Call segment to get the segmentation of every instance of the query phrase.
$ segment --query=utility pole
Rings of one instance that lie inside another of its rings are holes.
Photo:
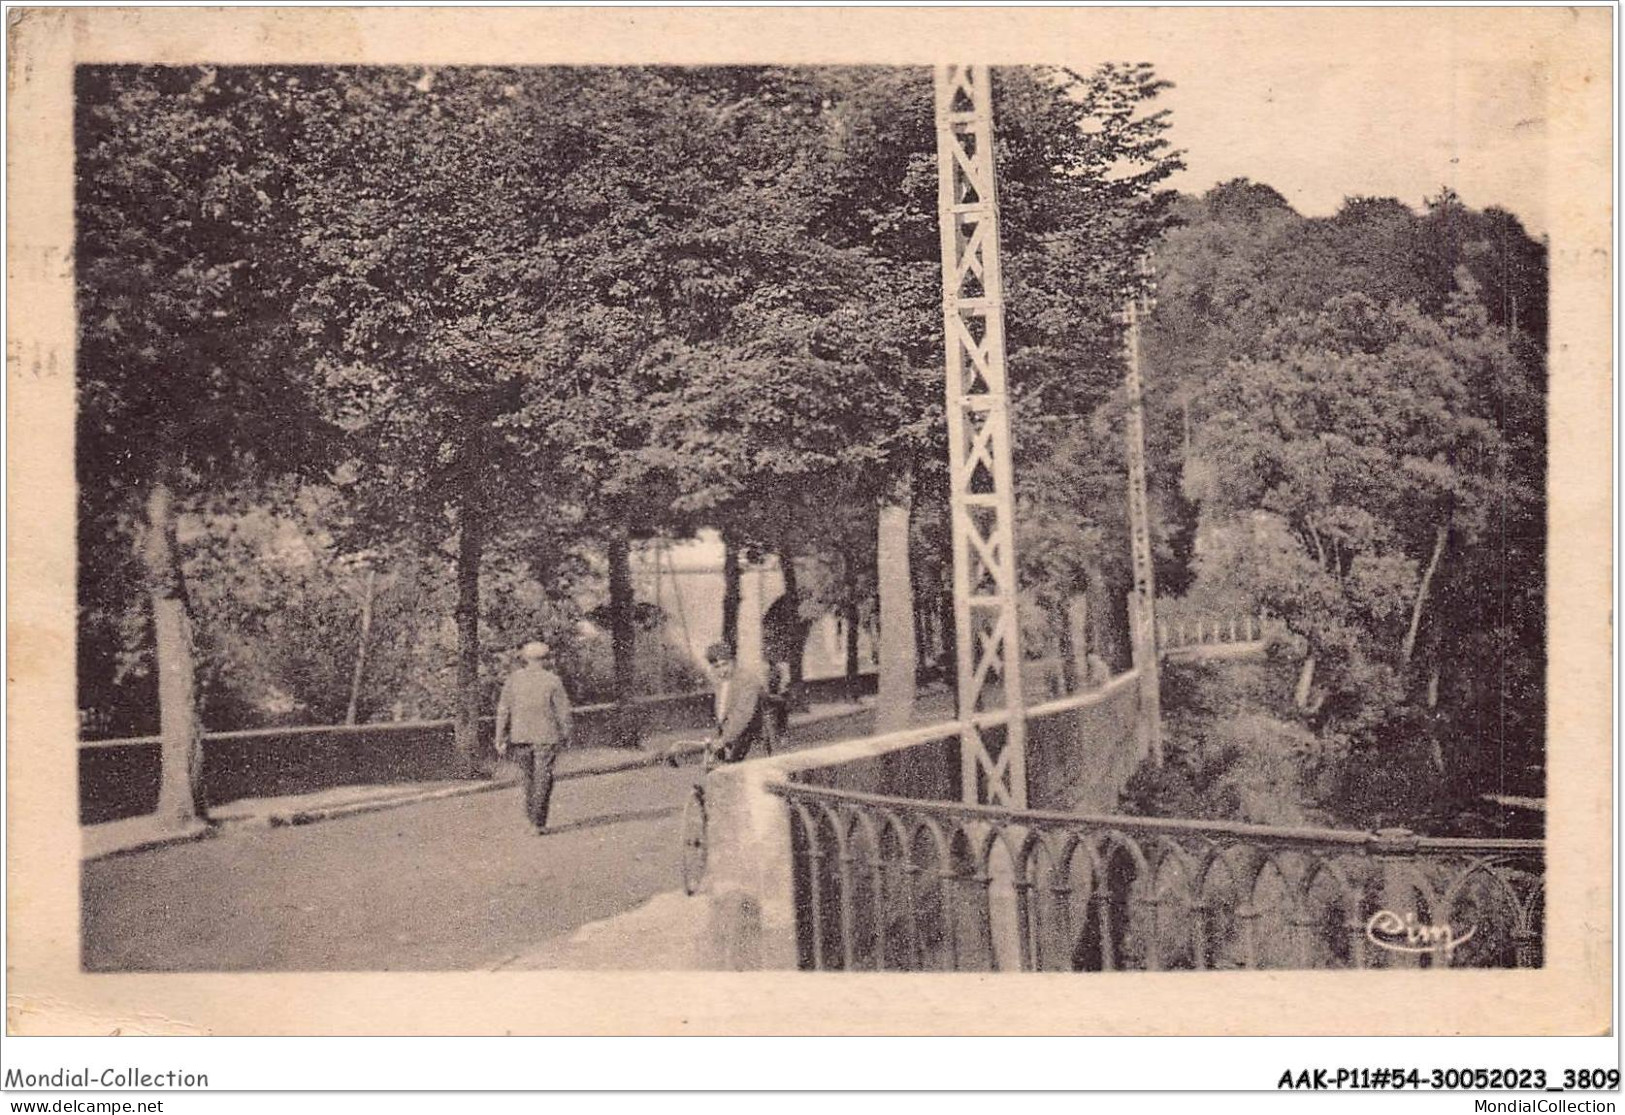
[[[946,412],[949,436],[959,726],[961,738],[962,795],[965,801],[1024,809],[1027,799],[1025,760],[1026,727],[1013,522],[1014,499],[1009,428],[990,81],[988,66],[946,65],[935,70],[935,113],[939,169],[939,203],[946,354]],[[1003,719],[1005,726],[1002,746],[989,747],[989,722]]]
[[[1147,737],[1147,751],[1156,767],[1163,763],[1160,704],[1160,673],[1156,642],[1154,573],[1149,524],[1141,369],[1140,322],[1152,307],[1148,261],[1142,261],[1142,273],[1145,279],[1144,292],[1131,298],[1123,314],[1126,327],[1126,371],[1127,419],[1125,427],[1132,562],[1134,582],[1130,610],[1131,642],[1141,687],[1141,722]]]

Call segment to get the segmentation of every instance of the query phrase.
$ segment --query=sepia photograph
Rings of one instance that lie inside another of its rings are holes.
[[[1562,285],[1608,247],[1610,196],[1576,196],[1557,154],[1598,136],[1608,185],[1608,118],[1564,111],[1567,74],[1599,57],[1606,88],[1612,16],[1597,9],[1254,9],[1056,12],[991,42],[950,33],[960,12],[879,13],[867,50],[834,29],[856,13],[666,12],[701,49],[649,49],[649,25],[601,54],[564,40],[589,13],[526,13],[551,34],[437,50],[435,12],[210,12],[202,33],[181,37],[174,12],[77,12],[32,29],[52,54],[50,212],[68,221],[32,255],[12,197],[8,434],[58,458],[49,521],[35,518],[13,440],[10,536],[56,535],[7,554],[31,621],[11,610],[7,796],[46,799],[71,920],[49,946],[67,987],[210,1003],[213,978],[386,973],[404,1003],[414,973],[556,981],[588,1000],[608,973],[769,977],[806,1011],[793,1031],[841,1032],[843,987],[908,998],[970,973],[984,995],[1038,972],[1053,1003],[1141,986],[1223,1015],[1229,985],[1293,994],[1443,999],[1475,980],[1548,980],[1554,1014],[1498,1004],[1471,1024],[1489,1034],[1609,1027],[1610,432],[1558,436],[1610,390],[1606,288]],[[18,300],[51,290],[65,332],[19,349]],[[215,1021],[164,1010],[198,1032],[329,1033],[319,1018]],[[675,1016],[627,1005],[623,1021],[552,1019],[562,1032],[661,1033]],[[1168,1018],[1087,1028],[1040,1013],[1002,1032],[1193,1032]],[[501,1010],[453,1021],[413,1001],[411,1032],[511,1032]],[[30,934],[24,854],[12,836],[8,935]],[[1559,363],[1560,305],[1605,311]],[[1399,1005],[1344,1016],[1349,1031],[1408,1032]],[[1582,461],[1594,494],[1554,503],[1564,453]],[[106,1033],[90,1005],[34,1031]],[[706,1032],[785,1032],[718,1013]],[[840,49],[794,38],[817,15]],[[12,152],[29,142],[12,98]]]

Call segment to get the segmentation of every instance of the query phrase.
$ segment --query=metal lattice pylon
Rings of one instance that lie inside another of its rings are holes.
[[[1021,808],[1026,806],[1025,715],[1013,521],[1014,500],[1009,427],[989,67],[948,65],[937,67],[935,78],[949,446],[950,458],[958,694],[963,796],[967,801]],[[1003,746],[990,746],[990,719],[1005,720]]]
[[[1150,307],[1149,295],[1132,298],[1124,311],[1126,356],[1125,383],[1127,402],[1125,437],[1128,466],[1129,517],[1134,585],[1130,598],[1133,653],[1140,674],[1141,696],[1140,720],[1147,739],[1147,750],[1156,766],[1162,763],[1159,665],[1156,645],[1154,572],[1149,523],[1140,354],[1140,320]]]

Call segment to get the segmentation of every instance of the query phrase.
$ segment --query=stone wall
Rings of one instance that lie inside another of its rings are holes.
[[[451,720],[343,726],[318,726],[208,733],[203,737],[203,772],[205,803],[215,805],[245,798],[307,793],[338,786],[442,780],[457,777]],[[156,809],[159,783],[160,744],[156,736],[80,743],[79,748],[80,822],[90,824],[143,815]],[[711,724],[713,699],[708,691],[643,698],[636,701],[645,733],[703,730]],[[574,747],[602,747],[614,745],[614,705],[594,705],[576,709]],[[807,697],[813,703],[846,698],[849,688],[844,677],[809,682]],[[480,724],[483,759],[495,758],[490,749],[494,723],[489,717]],[[850,689],[852,696],[874,693],[875,676],[862,674]]]
[[[1097,691],[1039,708],[1029,717],[1027,739],[1028,806],[1033,809],[1083,813],[1114,813],[1122,790],[1147,753],[1145,736],[1139,730],[1140,689],[1138,672],[1133,671],[1119,676]]]

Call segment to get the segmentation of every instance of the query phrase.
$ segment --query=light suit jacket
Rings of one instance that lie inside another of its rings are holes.
[[[567,742],[572,733],[572,716],[570,702],[558,676],[539,664],[529,664],[509,675],[502,688],[497,707],[495,741],[500,751],[509,739],[516,746],[552,747]]]

